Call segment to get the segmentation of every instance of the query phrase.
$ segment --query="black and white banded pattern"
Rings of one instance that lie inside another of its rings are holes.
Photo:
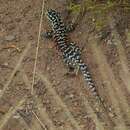
[[[72,68],[79,68],[79,69],[82,73],[86,82],[87,82],[89,89],[92,93],[95,96],[99,98],[98,94],[96,90],[96,88],[92,80],[91,74],[89,73],[87,65],[81,60],[81,51],[79,47],[74,43],[73,42],[69,42],[67,37],[67,31],[68,33],[71,29],[65,26],[61,18],[60,13],[55,11],[51,9],[47,11],[46,14],[47,17],[50,22],[52,29],[51,31],[47,32],[46,32],[44,36],[47,38],[54,38],[56,44],[58,48],[62,53],[63,59],[66,65],[67,65]]]
[[[80,49],[75,43],[68,41],[68,35],[67,37],[68,32],[72,29],[70,29],[64,25],[64,24],[59,13],[54,10],[51,9],[47,11],[46,14],[47,17],[50,22],[52,29],[51,31],[47,32],[46,32],[44,36],[47,38],[53,38],[58,48],[62,53],[63,59],[65,64],[69,67],[74,68],[74,69],[79,68],[79,69],[83,75],[85,80],[87,83],[88,84],[88,88],[91,92],[96,98],[97,99],[105,106],[105,105],[100,97],[92,79],[90,72],[88,70],[88,66],[82,61],[81,56],[81,51]]]

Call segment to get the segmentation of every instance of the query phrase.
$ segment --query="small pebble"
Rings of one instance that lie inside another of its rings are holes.
[[[16,114],[18,115],[14,115],[13,118],[15,119],[19,119],[20,117],[20,115]]]
[[[6,61],[3,65],[7,67],[9,65]]]
[[[46,67],[48,68],[45,70],[49,71],[50,69],[50,67]]]
[[[91,20],[94,22],[97,20],[94,18]]]
[[[109,113],[109,116],[113,118],[114,116],[114,114],[113,113]]]
[[[13,41],[15,39],[15,35],[7,35],[9,36],[5,36],[5,40],[8,41]]]
[[[97,108],[95,108],[97,112],[100,112],[100,109],[96,107]]]
[[[69,95],[70,98],[74,98],[74,95],[72,94]]]

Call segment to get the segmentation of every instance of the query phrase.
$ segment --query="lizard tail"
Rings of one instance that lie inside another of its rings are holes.
[[[88,84],[88,88],[91,92],[93,95],[93,96],[97,97],[98,96],[98,92],[97,91],[94,83],[92,79],[92,77],[88,69],[88,66],[80,60],[79,67],[80,70],[83,75],[84,79],[87,83]]]
[[[110,111],[109,109],[102,98],[100,96],[98,92],[92,79],[92,77],[88,69],[88,67],[84,62],[80,61],[79,66],[79,68],[84,77],[84,78],[88,85],[88,88],[92,94],[96,99],[98,101],[100,102],[98,103],[101,103],[105,109],[109,110]]]

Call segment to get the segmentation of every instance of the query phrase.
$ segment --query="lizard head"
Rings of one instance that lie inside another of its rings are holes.
[[[50,22],[54,23],[57,22],[57,24],[60,20],[59,12],[56,11],[52,9],[48,9],[50,10],[47,10],[46,15]]]

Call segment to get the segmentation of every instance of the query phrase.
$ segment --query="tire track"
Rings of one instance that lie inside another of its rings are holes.
[[[80,107],[82,107],[84,112],[87,112],[88,118],[91,118],[95,124],[96,128],[96,130],[111,130],[109,129],[113,130],[113,128],[114,124],[110,118],[109,116],[108,118],[107,112],[106,114],[103,109],[102,112],[103,112],[102,114],[100,110],[100,117],[98,113],[98,115],[96,115],[97,111],[96,109],[97,107],[101,108],[101,105],[100,107],[98,103],[95,107],[91,101],[90,102],[89,97],[86,93],[86,83],[84,88],[83,86],[82,88],[83,83],[82,85],[83,82],[78,84],[72,84],[74,85],[70,86],[73,91],[69,93],[64,89],[64,91],[68,94],[65,94],[69,97],[70,94],[73,93],[74,93],[75,96],[74,97],[76,100],[78,96],[78,101],[76,102],[81,102],[79,103],[83,105],[81,106],[80,104]],[[68,105],[66,101],[67,106],[69,106],[69,103]],[[77,91],[78,93],[78,94],[76,93]],[[70,104],[73,105],[73,103]],[[80,86],[78,85],[81,84]],[[62,84],[61,86],[63,86]],[[58,87],[60,87],[59,85]]]
[[[43,119],[43,120],[47,127],[51,130],[57,130],[57,128],[55,126],[47,113],[46,109],[43,107],[41,99],[37,97],[35,90],[34,91],[34,95],[35,93],[34,97],[37,103],[39,110],[38,108],[39,111],[38,112],[41,118],[39,119]],[[25,72],[22,70],[23,76],[23,78],[27,86],[30,86],[31,89],[31,85],[27,76]],[[67,125],[67,129],[72,130],[72,127],[68,126]],[[33,128],[35,127],[34,122],[32,125],[33,125],[32,129]]]
[[[84,94],[80,92],[81,97],[82,95],[81,99],[83,100],[85,107],[87,111],[90,115],[90,119],[91,117],[94,121],[96,126],[96,130],[106,130],[106,129],[103,124],[104,123],[101,123],[97,116],[91,107]]]
[[[103,125],[104,124],[100,122],[97,116],[92,109],[89,104],[86,100],[85,98],[84,100],[84,104],[86,108],[87,109],[89,114],[90,114],[90,116],[94,121],[96,126],[96,130],[106,130]]]
[[[49,129],[50,130],[56,130],[55,126],[49,117],[44,107],[43,106],[42,104],[41,106],[42,103],[38,97],[37,96],[34,96],[35,98],[38,106],[38,110],[40,111],[38,111],[41,118],[39,119],[43,118],[42,119],[46,125]],[[31,89],[31,85],[29,80],[25,72],[23,71],[25,70],[22,70],[23,78],[24,81],[27,86]],[[32,124],[32,128],[35,128],[35,126],[36,125]],[[34,89],[34,94],[35,95],[35,94],[36,93]]]
[[[34,117],[33,116],[32,121],[30,127],[31,129],[38,130],[43,130],[42,126],[40,124],[36,118]]]
[[[9,110],[0,121],[0,130],[2,130],[4,127],[8,122],[12,115],[16,113],[16,112],[20,107],[26,100],[27,97],[23,97],[21,100],[12,107],[9,109]]]
[[[33,130],[35,129],[31,129],[25,121],[21,116],[19,116],[19,120],[21,125],[23,126],[28,130]]]
[[[16,73],[20,67],[24,58],[29,50],[30,48],[31,43],[28,43],[25,50],[24,51],[21,55],[21,56],[15,67],[12,72],[9,78],[8,79],[7,83],[5,84],[1,93],[0,94],[0,99],[4,94],[5,92],[8,88]]]
[[[109,24],[110,22],[110,27],[115,38],[115,39],[118,43],[116,47],[117,48],[120,60],[120,63],[122,70],[120,70],[120,76],[124,83],[127,88],[127,89],[129,92],[130,94],[130,75],[129,71],[128,64],[124,48],[123,48],[121,40],[119,35],[115,27],[114,28],[115,23],[115,19],[111,16],[109,19],[110,19],[109,22],[110,20]]]
[[[126,55],[125,56],[125,51],[121,44],[119,42],[119,45],[117,47],[120,59],[120,63],[122,67],[122,71],[124,71],[119,75],[123,78],[121,79],[124,79],[124,82],[130,94],[130,77],[129,79],[130,76],[129,69],[126,62],[127,62]]]
[[[42,106],[38,98],[36,98],[37,104],[38,104],[39,114],[41,118],[39,119],[42,119],[46,125],[47,127],[48,125],[49,130],[56,130],[56,128],[52,121],[53,120],[50,120],[45,108],[44,109],[43,104]],[[71,127],[70,130],[72,129]]]
[[[81,130],[80,126],[78,124],[71,113],[68,109],[67,107],[58,95],[54,89],[53,89],[51,84],[46,77],[39,72],[37,74],[45,84],[50,94],[52,94],[57,103],[58,104],[63,108],[65,112],[72,124],[75,128],[77,130]]]
[[[119,104],[122,103],[122,106],[124,110],[129,109],[128,105],[123,94],[120,91],[118,87],[120,85],[115,81],[114,76],[111,69],[110,68],[104,56],[104,54],[102,54],[102,50],[98,47],[95,40],[92,40],[88,42],[92,43],[90,45],[92,49],[95,59],[96,63],[97,62],[99,68],[100,74],[101,72],[101,77],[106,83],[109,96],[111,100],[113,107],[114,105],[115,112],[117,116],[117,119],[115,119],[115,123],[117,128],[115,129],[124,129],[126,130],[126,128],[123,117],[122,116],[120,106]],[[119,101],[120,98],[120,103]]]

